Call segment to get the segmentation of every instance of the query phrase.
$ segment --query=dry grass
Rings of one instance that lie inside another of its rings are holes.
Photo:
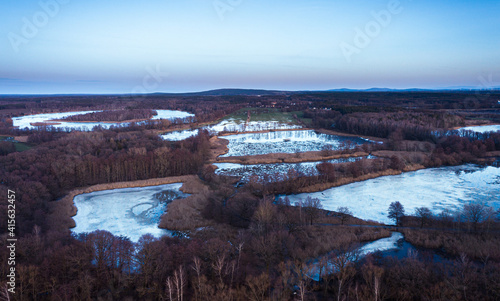
[[[14,137],[14,141],[15,140],[19,142],[27,143],[28,141],[28,136],[18,136]]]
[[[297,193],[308,193],[322,191],[327,189],[344,185],[376,178],[381,176],[398,175],[402,173],[403,171],[389,169],[381,172],[376,173],[372,173],[366,174],[356,178],[349,177],[341,178],[336,181],[332,183],[321,183],[306,187],[298,189]],[[414,171],[422,169],[425,169],[425,167],[421,165],[416,165],[412,165],[406,166],[404,172]]]
[[[317,129],[316,131],[320,133],[331,135],[343,136],[348,137],[359,137],[374,141],[387,142],[387,139],[385,139],[377,137],[360,135],[350,134],[340,132],[332,130],[322,129]]]
[[[84,188],[78,188],[71,191],[65,196],[59,200],[51,203],[49,203],[50,211],[48,221],[50,229],[59,230],[63,230],[75,227],[76,225],[73,219],[71,218],[77,214],[77,209],[74,205],[73,201],[74,197],[81,194],[113,189],[153,186],[176,183],[187,183],[180,189],[187,193],[196,193],[196,188],[200,187],[195,182],[200,180],[196,176],[192,175],[184,176],[161,178],[127,182],[120,182],[95,185]]]
[[[350,154],[342,154],[341,151],[334,151],[330,154],[326,155],[324,151],[309,151],[311,152],[295,153],[276,153],[261,155],[247,156],[220,157],[215,160],[219,163],[227,163],[250,164],[261,164],[284,163],[293,163],[308,162],[328,160],[344,158],[369,156],[367,152],[358,152]]]
[[[412,151],[392,151],[385,150],[381,151],[376,151],[371,154],[381,158],[387,158],[398,157],[403,163],[408,164],[423,164],[429,159],[431,154],[430,152]]]
[[[390,236],[391,232],[385,229],[365,227],[335,226],[313,226],[308,228],[307,233],[308,238],[315,243],[310,245],[310,248],[307,253],[312,257],[317,257],[339,248],[350,246],[363,242],[372,241]]]
[[[491,121],[492,120],[485,119],[466,119],[465,122],[465,127],[474,126],[481,126],[492,125],[496,125],[499,124]],[[463,127],[461,126],[456,126],[458,127],[453,127],[452,130],[457,130]]]
[[[209,157],[209,162],[213,162],[217,160],[218,157],[222,155],[227,153],[230,149],[226,146],[229,144],[229,141],[225,139],[220,139],[216,136],[210,138],[210,142],[211,146]]]
[[[193,230],[197,228],[213,225],[212,221],[207,220],[202,217],[201,212],[206,207],[207,196],[209,193],[209,188],[200,181],[199,177],[185,182],[181,189],[183,192],[192,194],[192,195],[184,199],[175,200],[168,205],[166,214],[162,215],[160,222],[159,227],[171,230],[177,230],[182,231],[189,230]]]
[[[327,215],[323,215],[318,218],[315,221],[315,223],[322,224],[326,224],[341,225],[341,218],[335,213],[333,214]],[[375,221],[367,220],[360,219],[353,216],[350,216],[344,224],[345,225],[367,225],[380,226],[384,226],[384,224]]]
[[[407,241],[416,246],[434,249],[440,249],[453,256],[460,256],[461,254],[465,254],[469,257],[478,260],[482,260],[486,258],[497,261],[500,261],[500,238],[498,233],[482,234],[483,235],[463,233],[429,230],[422,230],[406,229],[402,231]]]

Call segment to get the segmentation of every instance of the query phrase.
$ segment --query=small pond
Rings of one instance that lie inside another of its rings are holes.
[[[348,149],[368,142],[367,140],[357,137],[348,137],[318,133],[312,130],[293,130],[289,131],[278,131],[262,133],[254,133],[231,135],[220,137],[229,140],[228,153],[221,156],[222,157],[259,155],[275,153],[292,153],[314,151],[319,151],[327,149],[335,150]]]
[[[165,212],[168,203],[176,199],[187,197],[189,195],[180,191],[182,183],[164,185],[132,188],[117,189],[101,191],[78,195],[74,199],[74,203],[78,210],[74,219],[77,226],[71,230],[75,233],[91,232],[97,230],[106,230],[117,236],[123,235],[128,237],[133,241],[137,241],[143,234],[150,234],[157,237],[169,234],[170,231],[158,228],[161,215]]]

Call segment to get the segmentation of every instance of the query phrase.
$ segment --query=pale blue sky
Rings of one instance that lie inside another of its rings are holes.
[[[500,84],[500,1],[428,0],[354,0],[350,1],[320,0],[301,1],[295,0],[99,0],[45,0],[39,1],[3,0],[0,8],[0,93],[111,93],[196,91],[220,88],[253,88],[299,90],[384,87],[397,88],[438,88],[454,86],[482,86],[480,77],[491,78],[494,85]],[[372,13],[386,11],[391,4],[398,6],[397,13],[389,13],[388,24],[380,24]],[[355,42],[357,29],[366,34],[367,25],[373,35],[363,45]],[[216,5],[230,9],[217,12]],[[347,44],[352,54],[344,52]],[[52,4],[44,10],[42,3]]]

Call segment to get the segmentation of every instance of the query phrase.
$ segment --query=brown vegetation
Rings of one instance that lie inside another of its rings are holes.
[[[450,300],[500,300],[500,267],[498,250],[498,217],[491,212],[470,208],[456,218],[444,212],[438,218],[427,216],[425,209],[416,217],[403,217],[403,225],[441,230],[404,229],[407,239],[419,246],[440,248],[454,257],[437,263],[424,252],[401,259],[383,257],[377,253],[360,261],[355,251],[360,242],[388,236],[388,230],[374,227],[337,226],[343,223],[361,223],[342,210],[331,212],[322,209],[314,199],[295,208],[286,200],[275,200],[273,193],[290,193],[314,187],[320,189],[372,177],[426,167],[484,161],[500,150],[500,136],[468,133],[462,137],[431,135],[434,130],[444,134],[444,128],[460,124],[468,116],[491,116],[497,106],[498,93],[489,92],[478,100],[475,108],[468,107],[472,93],[317,93],[253,97],[247,96],[146,96],[139,101],[123,96],[1,98],[0,132],[10,136],[27,135],[33,149],[20,153],[9,153],[0,157],[0,195],[7,195],[7,189],[16,190],[16,278],[16,300],[292,300]],[[208,164],[227,149],[223,139],[210,138],[206,132],[182,142],[167,142],[158,138],[157,133],[180,126],[174,122],[156,122],[85,133],[42,129],[26,131],[11,128],[10,116],[29,113],[131,108],[136,109],[179,109],[195,113],[197,123],[212,122],[249,104],[253,106],[278,108],[291,112],[304,111],[315,127],[331,130],[332,124],[346,132],[387,138],[383,148],[364,150],[366,154],[375,151],[380,158],[336,165],[325,163],[318,165],[319,175],[306,175],[292,171],[285,175],[266,175],[260,180],[253,179],[242,187],[235,187],[235,179],[216,175]],[[160,183],[184,181],[183,191],[194,195],[170,204],[161,226],[188,231],[189,238],[143,236],[138,243],[101,231],[72,236],[68,230],[71,210],[71,194],[63,200],[52,202],[79,187],[103,189]],[[328,253],[321,265],[332,264],[337,269],[314,282],[308,274],[315,258]],[[8,275],[8,248],[0,248],[0,274]],[[6,206],[0,203],[0,220],[5,220]],[[1,240],[6,241],[5,227],[1,227]]]
[[[401,232],[403,232],[406,240],[414,245],[431,249],[441,250],[452,256],[459,258],[463,253],[470,258],[478,261],[487,260],[500,261],[500,236],[498,232],[490,233],[484,233],[480,235],[469,233],[458,232],[456,231],[416,229],[406,229]]]
[[[345,151],[333,151],[329,154],[325,155],[324,151],[309,151],[311,152],[291,153],[274,153],[262,155],[246,156],[219,157],[215,160],[219,163],[227,163],[250,164],[261,164],[284,163],[293,163],[308,162],[321,161],[344,158],[364,157],[370,154],[361,151],[357,152],[351,152],[346,154]]]
[[[211,221],[203,218],[201,213],[206,205],[206,199],[210,189],[197,177],[192,176],[189,180],[185,182],[181,189],[183,192],[193,194],[187,198],[175,200],[168,205],[166,213],[161,218],[159,227],[171,230],[192,231],[196,229],[196,228],[209,226],[213,224]]]
[[[135,122],[142,121],[150,119],[158,113],[154,110],[146,109],[123,109],[121,110],[109,110],[98,112],[93,112],[85,114],[75,115],[69,116],[65,118],[61,119],[62,121],[85,122]]]

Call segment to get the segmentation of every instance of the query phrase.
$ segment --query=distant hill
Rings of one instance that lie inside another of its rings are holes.
[[[484,88],[478,87],[456,86],[458,87],[453,87],[437,89],[427,89],[415,88],[403,89],[381,88],[375,87],[367,89],[354,89],[344,88],[324,90],[312,90],[290,91],[271,90],[259,89],[219,89],[197,92],[185,92],[177,93],[159,92],[146,94],[146,95],[159,96],[236,96],[285,95],[300,94],[323,93],[334,93],[365,92],[369,92],[373,93],[382,92],[470,92],[479,91],[484,93],[489,91],[500,92],[500,87],[492,87]],[[21,97],[26,98],[43,97],[52,96],[50,97],[63,96],[79,96],[104,95],[112,97],[131,95],[129,94],[94,94],[91,93],[87,94],[41,94],[37,95],[33,94],[26,95],[16,94],[0,94],[0,99]]]
[[[239,95],[251,96],[268,95],[284,95],[298,92],[282,91],[273,90],[253,89],[217,89],[215,90],[211,90],[199,92],[177,93],[154,93],[154,95],[168,95],[191,96],[218,96]]]

